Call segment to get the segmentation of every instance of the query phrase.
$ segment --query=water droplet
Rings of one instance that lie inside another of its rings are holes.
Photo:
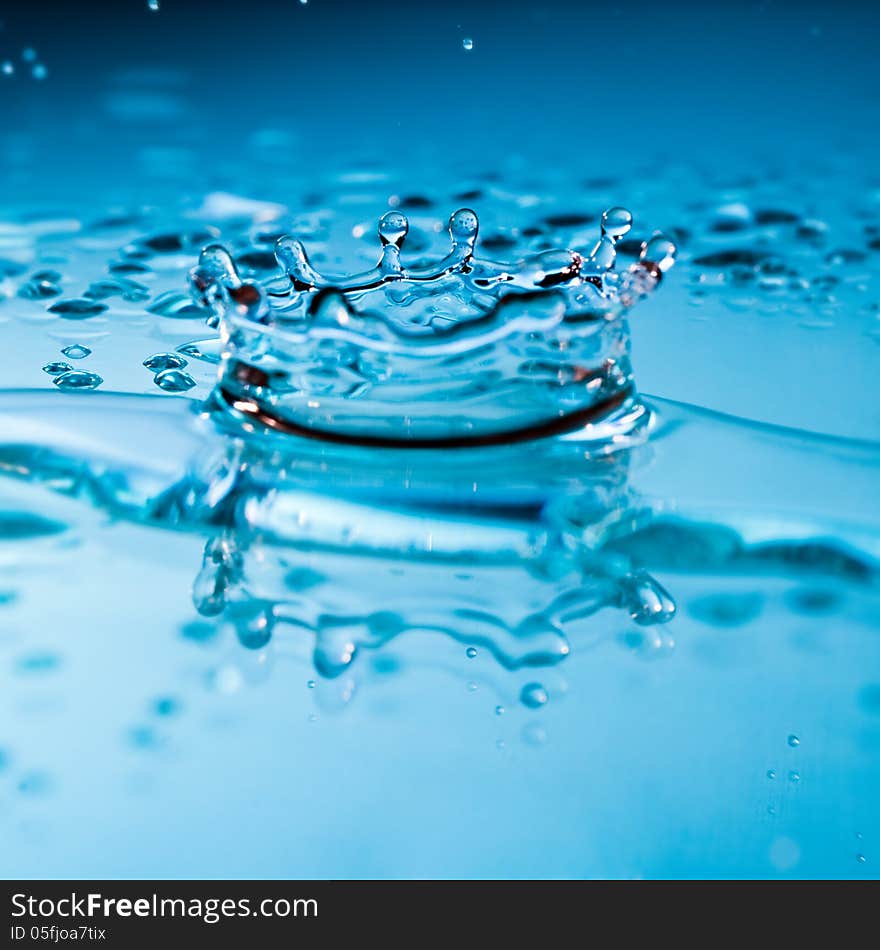
[[[468,681],[467,688],[469,692],[474,692],[478,690],[478,684],[472,681]]]
[[[498,717],[504,715],[506,711],[504,705],[497,705],[495,708],[495,713]]]
[[[790,747],[795,748],[799,746],[800,740],[798,736],[794,734],[790,734],[787,739],[787,743]]]
[[[1,64],[0,69],[5,76],[11,76],[14,74],[15,70],[14,64],[10,61],[6,60]]]
[[[154,381],[157,386],[167,392],[184,392],[193,388],[196,384],[195,380],[187,373],[174,369],[169,369],[159,373],[154,377]]]
[[[602,234],[606,235],[615,240],[627,234],[631,229],[633,221],[632,215],[627,209],[615,206],[605,211],[602,216],[601,223]]]
[[[35,50],[30,47],[26,47],[28,48],[23,49],[21,56],[22,60],[26,62],[33,62],[36,60],[37,54]]]
[[[152,12],[159,12],[160,8],[160,4],[159,0],[148,0],[147,5],[148,9]]]
[[[408,220],[405,215],[397,211],[388,211],[379,219],[378,232],[383,247],[390,244],[398,247],[402,246],[408,232],[409,226]]]
[[[858,863],[862,864],[866,863],[866,855],[860,853],[856,855],[856,859]]]
[[[531,682],[523,686],[520,695],[520,699],[523,704],[529,708],[535,709],[543,706],[549,701],[549,696],[542,684],[535,682]]]
[[[471,659],[476,657],[478,651],[472,647],[468,647],[466,650],[466,656]]]
[[[74,344],[63,348],[60,352],[69,358],[78,360],[85,358],[90,355],[92,351],[88,348],[79,344]]]
[[[36,63],[32,69],[32,75],[35,80],[43,80],[47,78],[48,74],[48,69],[43,63]]]
[[[43,371],[50,375],[55,376],[68,371],[72,370],[73,367],[69,363],[62,361],[55,361],[47,364],[42,367]]]
[[[106,304],[87,298],[73,298],[57,302],[48,308],[49,312],[57,314],[67,319],[87,319],[103,312],[109,308]]]
[[[241,604],[241,609],[235,619],[237,637],[242,646],[251,650],[261,649],[269,643],[274,628],[275,618],[271,607],[260,603],[252,604]]]
[[[77,370],[71,370],[55,377],[53,381],[56,386],[67,391],[88,390],[96,389],[103,381],[102,377],[94,373]]]
[[[766,774],[768,779],[774,780],[776,778],[777,774],[776,770],[771,768],[772,769],[768,769]]]
[[[165,352],[152,355],[143,361],[143,365],[152,372],[158,373],[164,370],[175,369],[179,369],[187,365],[187,361],[178,354]]]
[[[312,679],[311,679],[307,681],[307,688],[312,689],[314,689],[316,685],[316,681]]]
[[[153,709],[157,716],[168,717],[175,715],[180,709],[180,705],[178,701],[172,697],[160,697],[153,702]]]
[[[465,51],[469,51],[473,50],[474,46],[474,42],[472,38],[467,37],[462,40],[462,45]]]
[[[662,274],[667,271],[674,265],[677,254],[677,248],[673,241],[663,235],[657,234],[643,245],[640,257],[641,262],[655,265]]]
[[[788,778],[790,782],[796,783],[800,781],[801,777],[798,771],[793,770],[789,772]]]

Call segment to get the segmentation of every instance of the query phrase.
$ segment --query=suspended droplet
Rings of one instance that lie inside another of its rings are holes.
[[[187,373],[176,369],[168,369],[159,373],[154,377],[154,381],[157,386],[167,392],[185,392],[195,387],[196,383],[194,379]]]
[[[449,232],[455,244],[464,244],[473,248],[478,233],[479,221],[475,212],[471,209],[463,208],[453,213],[449,222]]]
[[[520,702],[529,708],[536,709],[545,705],[549,701],[549,696],[543,685],[537,682],[531,682],[523,686],[520,695]]]
[[[92,351],[89,348],[79,344],[72,344],[62,349],[60,352],[69,358],[78,360],[85,358],[90,355]]]
[[[43,371],[50,375],[56,376],[73,369],[73,367],[69,363],[62,361],[55,361],[47,364],[42,367]]]
[[[626,209],[622,207],[616,206],[605,211],[602,216],[601,222],[602,234],[616,240],[622,237],[630,231],[633,221],[632,214]]]
[[[55,385],[62,389],[70,391],[83,390],[92,390],[97,388],[103,381],[102,377],[94,373],[77,370],[71,370],[55,377],[53,381]]]
[[[472,38],[467,37],[462,40],[462,45],[465,51],[469,51],[473,50],[474,46],[474,42]]]
[[[187,361],[181,356],[175,353],[169,353],[165,352],[152,355],[143,361],[143,365],[152,372],[158,373],[164,370],[175,369],[179,369],[187,365]]]
[[[644,263],[656,265],[661,274],[667,272],[674,264],[677,253],[677,248],[674,242],[661,234],[657,234],[643,245],[640,255],[640,260]]]
[[[379,219],[378,232],[383,247],[390,244],[399,248],[402,246],[408,232],[409,224],[405,215],[397,211],[388,211]]]

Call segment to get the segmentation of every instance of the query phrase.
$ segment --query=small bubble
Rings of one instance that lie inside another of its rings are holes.
[[[800,740],[798,736],[794,734],[790,734],[787,739],[787,742],[790,747],[795,748],[799,746]]]
[[[72,370],[63,373],[55,377],[53,383],[61,389],[69,391],[84,390],[92,390],[100,386],[103,381],[102,377],[94,373],[76,370]]]
[[[495,708],[495,713],[498,717],[504,715],[506,711],[504,705],[497,705]]]
[[[477,650],[471,646],[466,649],[466,656],[471,659],[475,658],[477,655]]]
[[[32,69],[32,75],[35,80],[43,80],[47,78],[48,74],[48,69],[43,63],[36,63]]]
[[[468,37],[463,39],[462,44],[464,50],[469,51],[473,50],[474,46],[474,42],[472,38]]]
[[[42,367],[43,371],[48,374],[54,376],[58,375],[71,370],[74,368],[69,363],[62,361],[54,361],[47,364]]]
[[[549,696],[545,688],[539,683],[533,682],[525,685],[521,690],[520,697],[521,703],[529,708],[536,709],[541,707],[548,702]]]
[[[795,770],[789,772],[788,778],[790,782],[796,783],[800,781],[801,777],[799,772]]]
[[[775,779],[777,775],[776,770],[771,768],[767,770],[766,774],[768,779],[773,780]]]
[[[62,349],[61,353],[71,359],[83,359],[90,355],[92,351],[88,348],[79,344],[73,344]]]
[[[165,391],[178,393],[187,391],[196,385],[195,380],[187,373],[174,369],[169,369],[159,373],[154,377],[154,381],[157,386]]]
[[[862,864],[866,863],[866,855],[860,853],[856,855],[856,859],[858,863]]]
[[[309,679],[306,684],[308,689],[314,689],[316,685],[316,681],[313,679]]]

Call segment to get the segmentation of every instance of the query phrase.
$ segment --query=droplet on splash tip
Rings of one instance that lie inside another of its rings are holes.
[[[629,210],[619,206],[615,206],[606,210],[602,215],[601,224],[602,234],[606,235],[616,241],[628,233],[631,229],[633,221],[632,215]]]

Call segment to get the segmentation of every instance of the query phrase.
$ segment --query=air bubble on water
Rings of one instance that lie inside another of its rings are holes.
[[[465,51],[469,51],[473,50],[474,46],[474,42],[472,38],[466,36],[462,41],[462,45]]]
[[[143,366],[156,374],[164,370],[184,368],[187,364],[187,360],[176,353],[171,353],[166,352],[162,353],[154,354],[143,361]]]
[[[55,361],[47,364],[42,367],[43,371],[49,375],[56,376],[71,370],[74,368],[70,364],[63,361]]]
[[[795,748],[799,746],[800,740],[798,736],[794,734],[790,734],[787,739],[787,743],[790,747]]]
[[[188,373],[175,369],[169,369],[158,373],[154,378],[154,383],[160,388],[167,392],[178,393],[184,392],[189,390],[196,386],[195,380]]]
[[[55,385],[62,389],[67,391],[90,390],[96,389],[103,381],[102,377],[94,373],[85,371],[76,370],[72,370],[63,373],[55,377],[53,381]]]
[[[48,69],[43,63],[36,63],[32,69],[32,75],[34,79],[39,80],[47,79],[48,74]]]
[[[62,349],[60,352],[69,358],[78,360],[88,357],[92,351],[87,347],[77,344],[72,344]]]
[[[466,650],[466,656],[471,659],[476,657],[478,651],[473,647],[468,647]]]
[[[549,699],[548,693],[541,683],[535,682],[530,682],[523,686],[520,695],[520,700],[522,704],[529,708],[536,709],[545,705]]]

